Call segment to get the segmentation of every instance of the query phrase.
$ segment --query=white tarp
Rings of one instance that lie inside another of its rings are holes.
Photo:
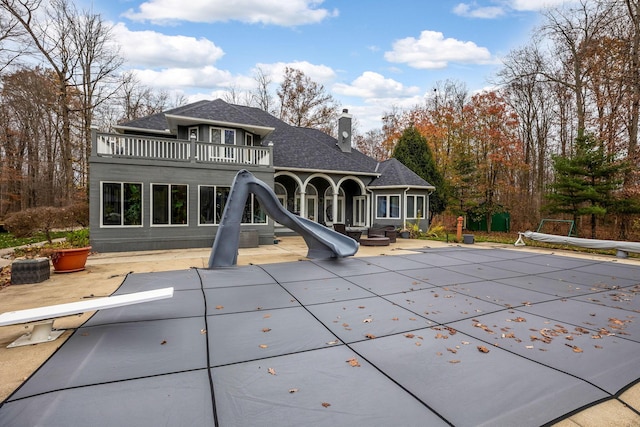
[[[608,240],[603,240],[580,238],[547,234],[528,231],[525,232],[520,234],[530,239],[550,243],[569,244],[586,248],[599,249],[615,249],[623,251],[634,252],[640,253],[640,242],[631,242]]]

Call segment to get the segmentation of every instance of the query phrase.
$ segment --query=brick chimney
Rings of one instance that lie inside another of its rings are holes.
[[[342,152],[351,152],[352,125],[352,115],[348,114],[348,109],[343,109],[342,113],[338,120],[338,145]]]

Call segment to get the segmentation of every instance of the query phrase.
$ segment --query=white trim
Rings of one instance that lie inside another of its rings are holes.
[[[153,183],[153,182],[149,184],[150,186],[150,227],[189,227],[189,216],[190,212],[189,193],[189,184],[167,183]],[[186,200],[187,204],[186,209],[186,223],[182,224],[173,224],[171,221],[171,186],[186,186]],[[153,196],[153,185],[165,185],[169,187],[168,196],[167,212],[168,216],[169,224],[154,224],[153,215],[154,211]]]
[[[144,227],[144,184],[141,182],[131,182],[106,180],[107,181],[100,181],[100,228],[114,229],[121,228],[140,228]],[[103,224],[104,216],[104,184],[120,184],[121,194],[120,206],[121,210],[120,215],[121,215],[120,224],[117,225]],[[124,184],[135,184],[140,185],[140,224],[132,225],[124,225]]]
[[[373,176],[378,177],[382,174],[378,173],[363,172],[355,171],[328,170],[318,169],[297,168],[289,167],[273,167],[278,171],[291,171],[312,173],[325,174],[331,174],[352,175],[354,174],[366,176]]]
[[[401,219],[402,217],[401,194],[376,194],[374,199],[375,205],[374,207],[375,211],[374,215],[375,219]],[[386,211],[387,216],[382,217],[378,216],[378,198],[382,198],[381,197],[387,198]],[[398,216],[394,217],[390,216],[391,214],[391,197],[398,197]]]

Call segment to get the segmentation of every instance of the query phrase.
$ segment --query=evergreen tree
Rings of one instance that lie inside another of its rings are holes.
[[[613,154],[606,152],[604,146],[591,135],[576,138],[573,157],[553,156],[553,165],[555,172],[555,181],[551,186],[551,193],[547,194],[548,203],[546,207],[550,213],[564,213],[571,214],[575,222],[581,215],[589,215],[591,219],[591,238],[596,238],[596,217],[605,215],[614,204],[614,190],[618,189],[622,182],[621,173],[624,169],[624,164],[615,161]]]
[[[442,176],[438,170],[432,153],[426,140],[412,124],[404,130],[393,150],[392,157],[395,158],[406,166],[419,176],[435,187],[435,191],[431,195],[429,199],[429,220],[430,222],[434,215],[442,212],[446,209],[447,203],[447,192],[446,185]]]

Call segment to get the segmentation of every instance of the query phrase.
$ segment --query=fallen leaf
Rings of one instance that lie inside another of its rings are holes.
[[[359,367],[361,366],[356,358],[352,358],[346,361],[347,362],[353,367]]]
[[[200,333],[202,334],[206,334],[207,332],[207,330],[205,329],[201,329]]]
[[[330,405],[331,407],[331,404],[326,402],[323,402],[322,405],[323,407],[328,408]]]
[[[288,392],[292,394],[292,393],[296,393],[299,389],[295,388],[291,388],[293,389],[289,389]]]
[[[411,339],[415,337],[415,335],[410,333],[407,333],[403,335],[406,336],[404,337]]]
[[[452,348],[447,348],[447,351],[452,352],[450,353],[456,354],[457,352],[457,350]]]
[[[522,317],[518,317],[514,319],[512,319],[512,321],[517,322],[526,322],[526,319]]]
[[[576,353],[582,353],[583,351],[580,347],[564,343],[566,344],[564,345],[568,345],[567,346],[572,348],[572,350]]]
[[[419,342],[415,342],[416,347],[417,346],[421,346],[422,344]]]
[[[164,340],[161,342],[161,345],[165,345],[167,342],[168,341]]]
[[[460,360],[450,360],[449,363],[454,364],[460,363]]]
[[[478,351],[480,351],[482,353],[488,353],[489,351],[489,349],[484,346],[477,346]]]
[[[365,333],[365,337],[369,339],[375,339],[376,337],[376,336],[370,333],[366,334]]]
[[[394,321],[398,321],[400,319],[396,317],[395,317],[391,319]]]
[[[264,349],[268,348],[268,345],[264,344],[260,344],[259,347],[260,348]]]
[[[220,305],[216,306],[216,308],[215,306],[216,310],[220,310],[224,308],[224,306]]]
[[[339,343],[339,341],[331,341],[326,343],[328,345],[335,345]]]
[[[275,377],[276,373],[275,369],[271,368],[268,368],[267,372],[271,375],[274,375]]]
[[[364,306],[358,306],[359,309],[363,309],[366,307]]]
[[[371,323],[372,321],[372,319],[371,318],[367,318],[363,320],[363,323]]]
[[[265,318],[269,318],[272,316],[270,314],[266,314],[262,317]]]
[[[264,333],[269,332],[272,330],[269,328],[263,328],[262,331]]]

